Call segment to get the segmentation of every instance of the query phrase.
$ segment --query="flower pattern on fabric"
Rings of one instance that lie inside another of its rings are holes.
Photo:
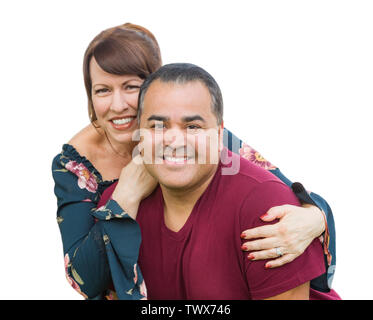
[[[119,300],[117,295],[115,291],[111,290],[108,290],[107,294],[105,296],[106,299],[109,300]]]
[[[90,192],[95,193],[97,190],[98,186],[95,175],[90,172],[82,163],[78,163],[75,161],[69,161],[65,166],[66,169],[75,174],[78,178],[78,186],[82,189],[86,189]]]
[[[98,206],[98,202],[104,190],[114,184],[118,179],[104,181],[101,175],[87,158],[81,156],[72,145],[64,144],[61,153],[55,156],[52,163],[52,172],[55,183],[54,191],[57,198],[57,220],[62,236],[64,252],[64,266],[66,278],[71,287],[86,299],[112,299],[135,300],[146,299],[142,293],[146,292],[144,281],[141,271],[137,264],[137,260],[141,238],[140,230],[136,222],[112,199]],[[110,272],[112,283],[109,287],[101,291],[95,286],[100,285],[100,281],[108,282],[108,271]],[[92,265],[96,265],[98,269],[85,267],[87,257],[92,257]],[[98,281],[91,281],[92,277]],[[81,224],[79,229],[77,223]]]
[[[267,170],[273,170],[277,168],[268,161],[258,152],[248,145],[244,143],[242,143],[242,145],[240,149],[239,148],[239,153],[242,157],[259,166]]]
[[[70,276],[69,269],[70,269],[72,274],[80,284],[85,284],[75,270],[71,266],[70,259],[68,254],[66,254],[64,258],[65,268],[65,272],[66,278],[69,283],[73,288],[74,289],[86,299],[89,298],[81,291],[80,287],[73,277]]]
[[[143,297],[144,296],[141,300],[146,300],[147,298],[147,290],[145,284],[145,282],[144,279],[140,285],[140,293]]]
[[[114,200],[110,199],[106,204],[101,206],[98,208],[94,208],[90,211],[94,217],[99,220],[110,220],[114,218],[130,218],[129,216]]]
[[[140,294],[144,297],[140,300],[146,300],[147,298],[147,290],[145,285],[145,281],[143,280],[139,286],[140,290]],[[134,266],[134,283],[136,284],[138,281],[137,269],[138,267],[136,263]]]
[[[138,279],[136,267],[137,267],[137,264],[135,264],[134,267],[134,276],[135,274],[134,279],[134,283],[136,284]]]

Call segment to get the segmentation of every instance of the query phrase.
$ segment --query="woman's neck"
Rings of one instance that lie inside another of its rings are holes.
[[[91,150],[89,158],[90,160],[102,176],[103,180],[111,180],[118,179],[120,175],[121,171],[132,159],[132,155],[133,149],[137,144],[131,142],[127,143],[119,143],[115,141],[110,140],[108,136],[102,129],[98,128],[93,128],[95,132],[94,137],[91,141],[90,148]]]

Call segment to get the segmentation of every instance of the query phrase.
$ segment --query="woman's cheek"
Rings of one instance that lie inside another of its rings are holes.
[[[136,110],[137,110],[138,104],[139,91],[135,91],[137,92],[132,93],[129,98],[128,102],[131,107]]]
[[[106,117],[105,116],[108,112],[110,107],[110,103],[108,100],[108,99],[103,98],[99,98],[97,99],[93,99],[93,105],[96,115],[98,119],[102,118]]]

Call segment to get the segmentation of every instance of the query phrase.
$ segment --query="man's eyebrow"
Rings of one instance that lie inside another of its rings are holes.
[[[153,120],[157,121],[161,121],[165,122],[169,120],[169,117],[164,116],[152,115],[149,117],[148,117],[147,121],[151,121]]]
[[[187,116],[182,118],[182,121],[185,122],[190,122],[198,120],[203,122],[207,122],[199,115],[195,115],[191,116]]]

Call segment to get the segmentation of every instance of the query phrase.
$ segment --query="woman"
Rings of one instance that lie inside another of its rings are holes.
[[[69,283],[86,298],[99,298],[140,299],[147,296],[141,273],[136,263],[140,241],[140,231],[135,220],[138,206],[141,200],[151,193],[157,183],[141,166],[134,164],[132,156],[136,143],[131,137],[137,127],[136,114],[139,89],[144,79],[162,65],[160,51],[156,40],[152,34],[144,28],[133,24],[126,24],[103,31],[91,42],[84,55],[84,77],[88,100],[88,107],[91,123],[64,145],[62,152],[54,158],[52,168],[58,205],[57,219],[61,232],[65,257],[65,271]],[[282,220],[276,224],[244,231],[241,236],[245,239],[266,238],[245,243],[247,250],[251,251],[249,258],[254,260],[278,258],[267,263],[267,267],[277,267],[293,260],[302,253],[314,238],[322,234],[329,273],[334,270],[335,256],[331,257],[329,248],[334,249],[334,225],[330,208],[322,198],[314,194],[308,194],[300,184],[293,184],[293,190],[305,207],[284,206],[273,208],[261,219],[268,222],[280,217]],[[284,177],[281,172],[231,133],[225,129],[227,145],[229,149],[266,168],[290,186],[291,182]],[[97,203],[104,190],[118,180],[112,197],[105,206],[97,207]],[[327,273],[311,282],[312,287],[321,291],[329,291]],[[331,231],[332,247],[328,242]]]

